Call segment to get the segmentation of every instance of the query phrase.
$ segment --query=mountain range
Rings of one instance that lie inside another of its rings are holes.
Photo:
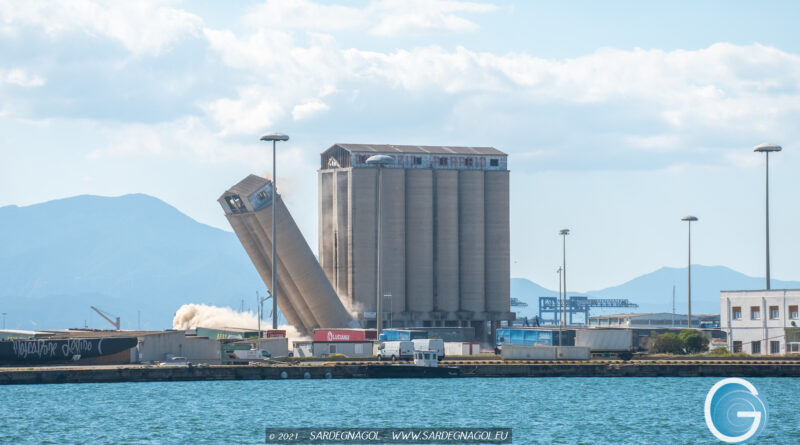
[[[73,327],[110,328],[109,324],[91,310],[91,305],[121,318],[123,329],[162,329],[171,327],[173,314],[184,303],[202,303],[248,310],[255,307],[256,290],[266,290],[234,233],[199,223],[157,198],[140,194],[117,197],[79,196],[23,207],[13,206],[0,207],[0,312],[5,313],[6,327],[10,329],[60,329]],[[685,313],[686,269],[665,267],[617,286],[584,294],[596,298],[626,298],[640,305],[637,309],[609,309],[618,312],[670,312],[672,308],[672,286],[676,285],[676,300],[679,313]],[[763,279],[745,276],[725,266],[693,266],[693,313],[718,313],[720,289],[755,289],[763,287]],[[534,316],[538,309],[538,296],[557,296],[557,291],[549,290],[523,278],[511,278],[511,296],[527,303],[528,307],[514,307],[522,315]],[[800,282],[773,281],[773,288],[800,288]]]

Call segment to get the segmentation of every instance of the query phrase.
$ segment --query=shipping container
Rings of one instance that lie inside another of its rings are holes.
[[[445,356],[462,356],[475,355],[480,353],[480,344],[476,342],[445,342]]]
[[[547,345],[550,346],[559,345],[559,330],[553,330],[531,329],[517,328],[496,329],[496,345],[501,346],[504,344],[512,344],[522,346]],[[560,333],[563,334],[563,342],[560,346],[570,346],[575,344],[571,338],[572,330],[565,330]]]
[[[312,346],[312,353],[314,357],[324,357],[332,355],[339,354],[349,357],[365,357],[373,355],[373,344],[371,341],[363,342],[354,342],[350,341],[344,342],[317,342],[315,341]]]
[[[602,329],[593,328],[589,329],[577,329],[575,341],[576,346],[588,347],[592,352],[599,351],[630,351],[633,346],[633,337],[631,329]]]
[[[361,342],[377,340],[376,330],[356,329],[314,329],[314,342]]]
[[[380,339],[384,341],[407,341],[419,339],[428,339],[428,332],[423,330],[408,330],[388,329],[384,329],[381,334]]]

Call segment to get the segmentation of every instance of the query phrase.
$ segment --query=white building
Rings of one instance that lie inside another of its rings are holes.
[[[762,354],[783,354],[800,352],[800,342],[787,342],[786,328],[797,327],[800,320],[798,310],[800,306],[800,289],[784,290],[721,291],[721,329],[728,333],[728,349],[734,352],[743,352],[757,355]]]

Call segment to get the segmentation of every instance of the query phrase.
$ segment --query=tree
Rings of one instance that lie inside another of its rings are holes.
[[[657,336],[653,344],[653,352],[657,353],[678,354],[683,354],[684,350],[683,343],[677,334],[671,333],[665,333]]]
[[[709,342],[708,338],[693,329],[686,329],[681,331],[678,336],[683,345],[683,349],[688,353],[691,354],[703,352],[707,350]]]

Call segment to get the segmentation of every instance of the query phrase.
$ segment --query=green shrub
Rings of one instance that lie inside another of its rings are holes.
[[[726,348],[728,347],[718,347],[720,348],[713,349],[709,351],[707,355],[710,356],[730,356],[731,352]]]
[[[709,339],[693,329],[685,329],[680,332],[678,336],[686,353],[693,354],[702,352],[708,350]]]
[[[677,334],[671,333],[665,333],[658,336],[653,343],[652,349],[655,353],[678,354],[683,354],[684,350],[683,343]]]

